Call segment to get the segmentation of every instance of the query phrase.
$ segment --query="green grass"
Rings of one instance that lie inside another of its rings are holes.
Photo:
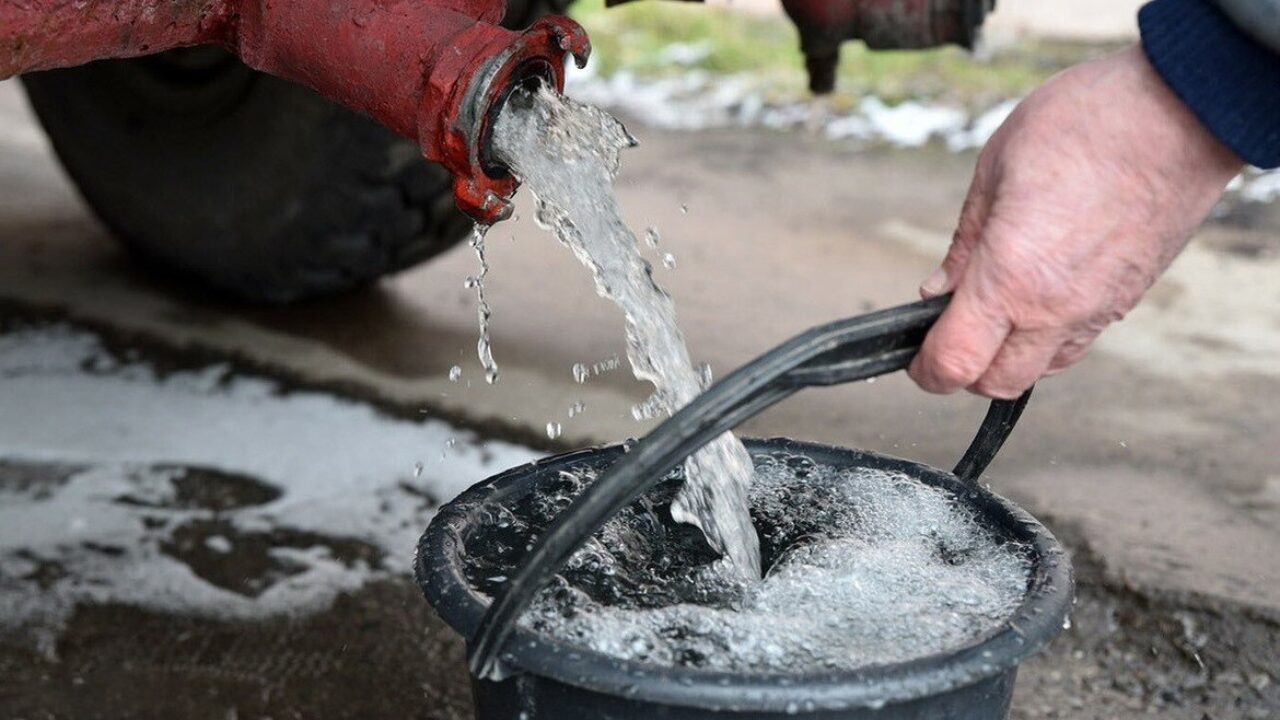
[[[749,73],[772,99],[795,99],[806,95],[806,81],[796,30],[785,17],[759,17],[691,3],[644,0],[606,10],[602,0],[578,0],[570,11],[590,33],[601,72],[607,76],[624,67],[642,76],[659,76],[695,69],[727,74]],[[907,99],[945,100],[971,106],[986,105],[1026,93],[1063,67],[1107,50],[1091,46],[1037,44],[980,60],[955,47],[920,51],[869,51],[858,41],[844,44],[838,90],[833,101],[838,107],[871,93],[893,103]],[[673,43],[707,43],[712,51],[703,59],[684,67],[663,61],[662,50]]]

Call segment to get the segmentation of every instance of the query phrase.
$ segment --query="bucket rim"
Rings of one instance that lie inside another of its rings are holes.
[[[896,471],[949,492],[992,521],[990,525],[1030,548],[1033,565],[1024,599],[1008,619],[963,646],[906,661],[847,670],[796,674],[731,672],[682,667],[666,667],[614,657],[518,626],[502,656],[503,665],[514,674],[524,673],[547,678],[572,686],[636,701],[713,710],[781,712],[878,707],[949,692],[1016,669],[1021,662],[1040,651],[1061,632],[1074,598],[1074,581],[1067,553],[1051,532],[1022,508],[976,483],[965,483],[950,473],[920,463],[875,452],[783,438],[743,438],[752,454],[784,451],[807,455],[821,462],[846,467],[869,466]],[[447,624],[466,638],[471,638],[491,600],[469,586],[462,571],[461,550],[475,507],[509,496],[520,496],[543,474],[590,460],[598,461],[623,453],[623,444],[607,444],[555,455],[522,465],[477,483],[440,509],[420,539],[415,559],[415,575],[428,601]]]

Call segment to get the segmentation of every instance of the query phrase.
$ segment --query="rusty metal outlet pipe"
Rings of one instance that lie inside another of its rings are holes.
[[[834,90],[841,45],[848,40],[863,40],[871,49],[921,49],[954,43],[972,50],[986,15],[995,7],[995,0],[781,0],[783,7],[798,29],[810,79],[810,89],[816,94],[826,94]],[[611,6],[634,0],[605,0]]]
[[[427,158],[443,165],[455,176],[454,193],[459,207],[481,223],[492,223],[509,216],[517,181],[487,156],[488,133],[494,116],[512,88],[537,78],[563,88],[565,55],[571,53],[581,68],[591,49],[585,30],[565,17],[545,17],[523,32],[498,27],[506,8],[503,0],[0,0],[0,79],[26,72],[72,66],[100,59],[142,56],[182,46],[217,44],[229,49],[250,67],[306,85],[330,99],[369,115],[399,134],[417,140]]]

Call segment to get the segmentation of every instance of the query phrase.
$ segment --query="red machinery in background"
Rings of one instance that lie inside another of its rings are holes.
[[[810,89],[817,94],[829,93],[834,89],[841,44],[848,40],[863,40],[871,49],[919,49],[954,43],[971,50],[987,14],[994,8],[995,0],[782,0],[783,7],[798,27],[810,77]]]
[[[584,30],[566,17],[545,17],[520,33],[498,26],[506,9],[502,0],[422,0],[414,3],[367,0],[7,0],[0,4],[0,48],[0,78],[25,72],[77,65],[99,59],[135,57],[193,45],[218,45],[231,51],[252,69],[304,84],[328,98],[371,117],[402,136],[417,140],[427,158],[440,163],[454,175],[457,206],[480,222],[491,223],[506,217],[516,181],[505,173],[487,167],[480,154],[491,113],[515,84],[535,76],[563,89],[565,55],[570,52],[582,67],[591,50]]]
[[[583,29],[567,17],[538,17],[565,11],[567,0],[0,0],[0,79],[22,73],[29,96],[64,166],[100,219],[143,258],[232,294],[253,300],[284,301],[346,289],[420,262],[454,244],[467,230],[453,204],[483,224],[506,218],[517,181],[487,157],[488,124],[512,88],[539,78],[562,89],[566,53],[583,65],[591,47]],[[814,92],[831,91],[842,42],[860,38],[873,48],[916,48],[948,43],[970,45],[993,0],[780,0],[798,26]]]
[[[993,10],[996,0],[779,0],[785,11],[797,26],[810,77],[810,89],[817,94],[826,94],[834,89],[841,44],[851,40],[863,40],[871,49],[920,49],[952,44],[972,49],[987,14]],[[635,0],[605,0],[610,7]],[[687,2],[700,2],[704,0],[683,0]]]

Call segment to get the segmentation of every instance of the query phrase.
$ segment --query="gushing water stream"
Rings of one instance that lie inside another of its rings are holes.
[[[672,297],[652,278],[652,267],[641,255],[636,236],[624,222],[611,186],[620,166],[620,150],[637,144],[618,120],[602,110],[574,102],[544,87],[536,91],[516,91],[497,119],[493,131],[493,147],[498,159],[507,164],[535,196],[538,222],[568,246],[593,275],[599,295],[614,301],[624,312],[627,354],[635,376],[654,385],[654,395],[635,410],[639,416],[673,413],[694,399],[703,389],[703,376],[692,362],[677,322]],[[700,526],[709,541],[736,571],[755,579],[762,575],[759,542],[749,514],[748,492],[753,474],[752,460],[738,438],[727,432],[688,459],[685,468],[686,482],[671,509],[676,520]]]

